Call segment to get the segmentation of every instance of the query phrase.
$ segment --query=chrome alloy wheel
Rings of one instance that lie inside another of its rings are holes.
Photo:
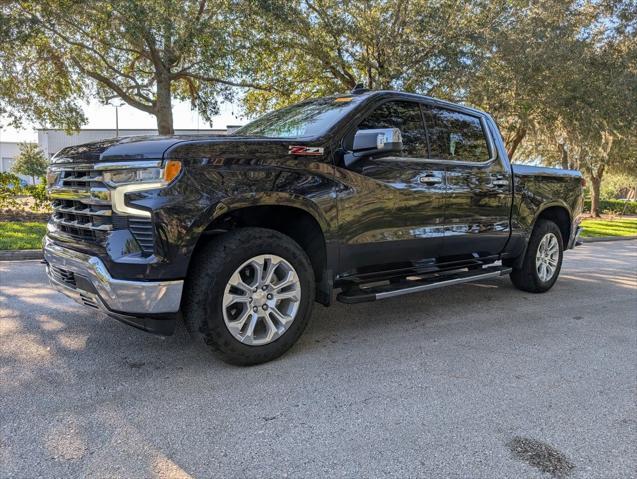
[[[290,263],[277,255],[266,254],[253,257],[244,263],[234,272],[225,288],[223,300],[223,317],[227,328],[236,339],[247,345],[259,346],[269,344],[285,333],[294,320],[299,309],[301,296],[301,285],[296,271]]]
[[[540,241],[536,255],[536,271],[541,281],[546,282],[552,279],[557,269],[559,258],[559,245],[557,237],[552,233],[546,233]]]

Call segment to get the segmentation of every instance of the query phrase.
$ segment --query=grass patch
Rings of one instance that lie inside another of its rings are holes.
[[[586,237],[622,236],[637,236],[637,218],[629,218],[608,220],[602,219],[591,219],[584,219],[581,224],[583,228],[581,236]]]
[[[46,232],[46,223],[40,222],[22,222],[10,221],[6,222],[0,221],[0,250],[10,250],[37,249],[41,248],[41,241]],[[609,220],[607,219],[594,219],[590,218],[582,221],[583,230],[582,237],[627,236],[637,236],[637,218],[629,218]]]
[[[46,232],[46,223],[38,222],[12,222],[0,222],[0,250],[10,250],[39,249],[42,245],[42,239]]]

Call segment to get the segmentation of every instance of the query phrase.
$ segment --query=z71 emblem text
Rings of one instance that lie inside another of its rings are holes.
[[[296,155],[314,156],[323,155],[325,149],[321,147],[297,146],[289,146],[289,154]]]

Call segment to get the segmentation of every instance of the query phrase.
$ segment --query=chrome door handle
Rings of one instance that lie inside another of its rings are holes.
[[[421,176],[419,179],[420,182],[429,185],[438,184],[442,182],[442,178],[441,177],[433,176]]]
[[[499,179],[497,180],[493,180],[491,184],[494,186],[509,186],[509,180]]]

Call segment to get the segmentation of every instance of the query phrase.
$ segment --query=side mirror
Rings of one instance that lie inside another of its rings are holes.
[[[362,153],[366,156],[381,153],[395,153],[402,151],[402,136],[399,128],[384,128],[380,129],[376,129],[358,130],[355,135],[353,143],[353,153]]]

